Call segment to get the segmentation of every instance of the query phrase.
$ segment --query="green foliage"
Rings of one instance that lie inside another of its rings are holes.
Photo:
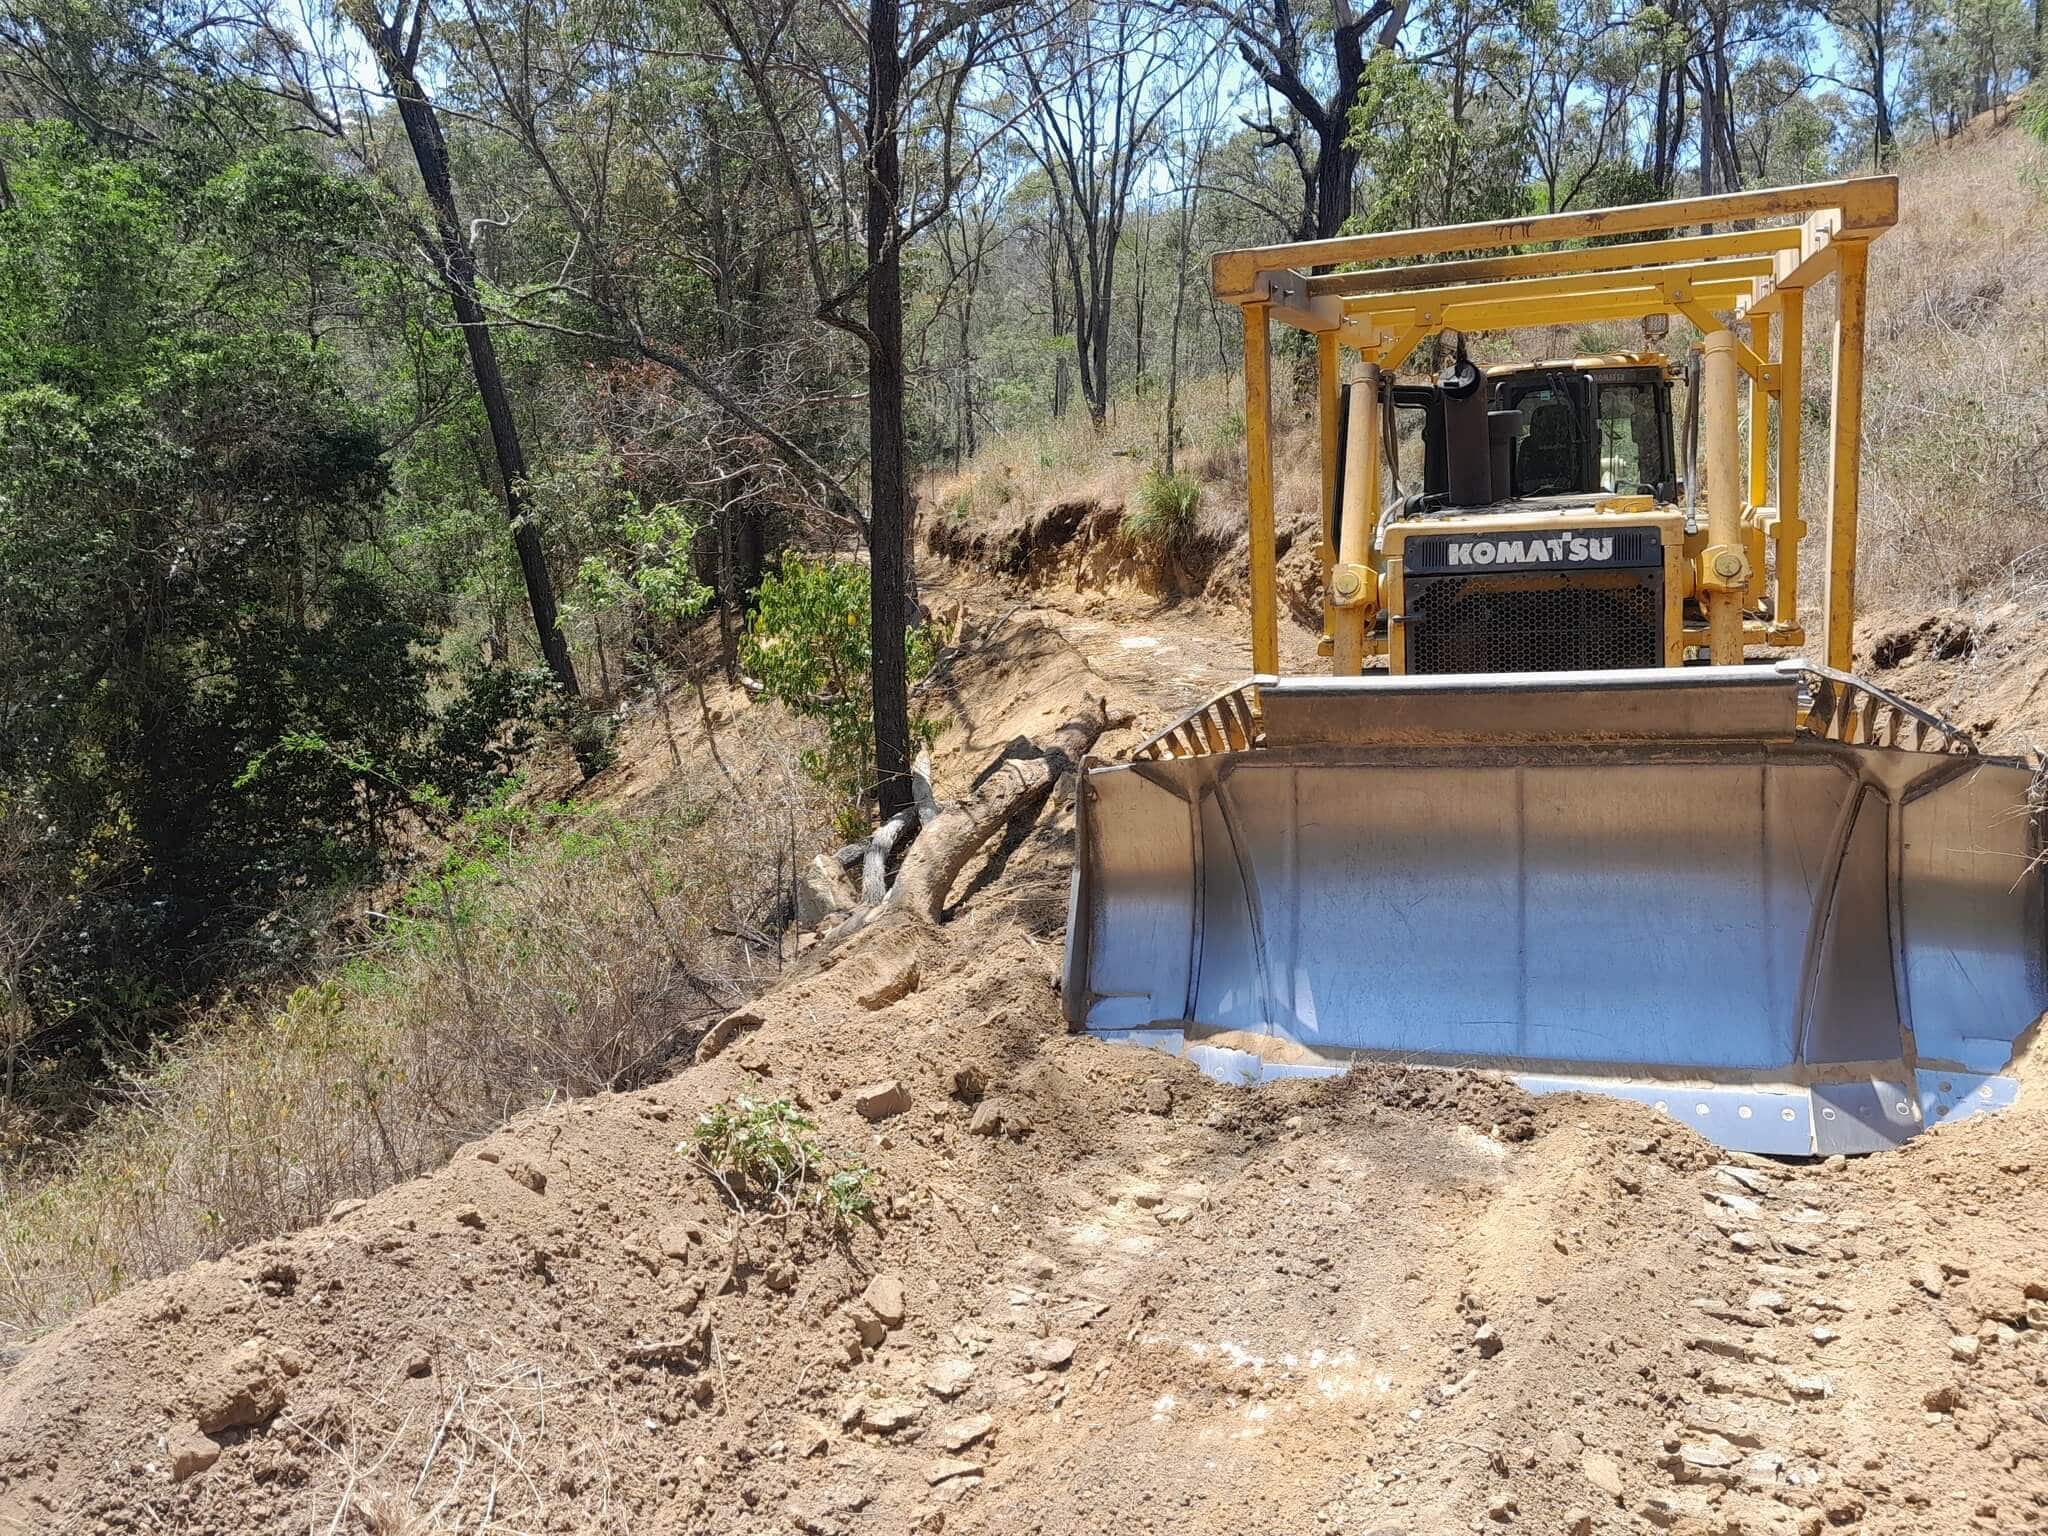
[[[1352,113],[1350,141],[1359,150],[1367,182],[1349,227],[1361,232],[1507,217],[1527,211],[1528,127],[1513,114],[1470,110],[1462,119],[1455,115],[1441,84],[1418,61],[1392,53],[1377,53],[1368,61]]]
[[[759,1103],[743,1096],[703,1111],[692,1130],[692,1150],[736,1205],[760,1207],[784,1214],[806,1207],[820,1211],[837,1227],[853,1226],[872,1214],[877,1173],[860,1162],[834,1163],[816,1138],[816,1124],[785,1098]]]
[[[1185,472],[1169,472],[1156,467],[1148,471],[1137,492],[1135,508],[1124,518],[1124,530],[1139,542],[1160,553],[1174,553],[1185,549],[1194,541],[1201,486],[1193,476]]]
[[[874,789],[872,746],[873,707],[868,568],[853,561],[811,559],[790,553],[762,584],[741,649],[742,666],[760,681],[766,693],[798,713],[824,722],[828,745],[803,755],[804,769],[846,803],[839,822],[845,835],[857,836],[866,824],[865,802]],[[906,636],[906,666],[912,686],[929,673],[937,653],[931,632],[917,625]],[[912,732],[927,741],[936,732],[935,722],[914,712]]]
[[[37,896],[40,939],[4,981],[35,1015],[46,1047],[87,1054],[136,1043],[180,1002],[223,978],[291,958],[307,937],[283,912],[380,866],[418,783],[459,804],[504,772],[521,739],[507,722],[534,717],[518,683],[474,669],[437,719],[433,614],[393,573],[378,544],[389,477],[379,431],[321,330],[336,294],[348,291],[367,216],[365,195],[286,139],[204,159],[112,155],[59,124],[0,128],[13,202],[0,211],[0,795],[34,807],[52,851]]]

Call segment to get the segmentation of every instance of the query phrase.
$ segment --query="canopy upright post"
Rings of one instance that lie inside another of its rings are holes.
[[[1253,671],[1260,675],[1277,675],[1279,669],[1276,585],[1276,555],[1271,430],[1270,324],[1268,303],[1257,301],[1242,305],[1244,345],[1249,516],[1249,547]]]

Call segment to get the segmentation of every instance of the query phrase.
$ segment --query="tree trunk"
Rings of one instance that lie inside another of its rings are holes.
[[[538,528],[522,504],[527,467],[511,404],[476,288],[476,265],[454,197],[445,144],[436,113],[417,78],[414,63],[394,28],[360,10],[353,14],[389,82],[435,218],[437,238],[429,253],[449,293],[465,342],[492,439],[499,477],[499,491],[513,537],[541,649],[557,684],[572,697],[580,692]]]
[[[880,819],[885,822],[913,806],[906,652],[906,623],[909,599],[909,483],[905,421],[905,373],[899,207],[902,183],[898,121],[903,71],[898,0],[870,0],[867,129],[872,164],[865,205],[864,233],[868,268],[865,314],[869,355],[871,638],[875,758]]]

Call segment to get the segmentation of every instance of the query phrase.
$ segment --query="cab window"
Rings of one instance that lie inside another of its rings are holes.
[[[1659,483],[1671,477],[1665,460],[1665,442],[1659,418],[1657,385],[1646,383],[1602,384],[1598,391],[1598,453],[1601,490],[1623,495],[1656,494]]]
[[[1520,495],[1535,496],[1577,490],[1580,482],[1578,429],[1572,402],[1557,385],[1547,384],[1519,392],[1512,403],[1522,414],[1521,436],[1516,459],[1517,489]]]

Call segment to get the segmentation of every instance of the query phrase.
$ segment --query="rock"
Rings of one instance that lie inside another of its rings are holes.
[[[1487,1512],[1489,1517],[1499,1523],[1510,1523],[1519,1509],[1519,1504],[1513,1497],[1504,1495],[1495,1498],[1489,1503]]]
[[[979,1067],[968,1065],[955,1069],[951,1079],[951,1094],[954,1099],[964,1104],[978,1105],[985,1096],[987,1088],[986,1076]]]
[[[1810,1335],[1814,1343],[1824,1346],[1840,1339],[1840,1334],[1832,1328],[1825,1325],[1820,1325],[1813,1328]]]
[[[1074,1341],[1063,1337],[1053,1337],[1035,1341],[1030,1345],[1028,1353],[1033,1362],[1041,1368],[1050,1369],[1062,1369],[1070,1363],[1075,1351]]]
[[[905,1112],[911,1107],[911,1095],[902,1080],[887,1080],[869,1084],[855,1090],[853,1097],[854,1107],[861,1116],[870,1123],[880,1122]]]
[[[892,972],[874,987],[857,995],[856,1000],[864,1010],[876,1011],[889,1006],[916,991],[921,979],[918,965],[913,961]]]
[[[1566,1536],[1592,1536],[1594,1526],[1593,1517],[1589,1512],[1573,1507],[1565,1512],[1562,1529]]]
[[[431,1358],[424,1350],[414,1352],[407,1357],[403,1367],[404,1373],[407,1377],[416,1379],[425,1377],[431,1374],[432,1370]]]
[[[851,911],[859,905],[859,895],[837,858],[828,854],[820,854],[799,874],[797,885],[797,923],[804,928],[816,928],[836,913]]]
[[[1949,1341],[1950,1352],[1956,1360],[1966,1363],[1974,1361],[1978,1356],[1980,1347],[1979,1340],[1973,1335],[1955,1335]]]
[[[1931,1297],[1940,1298],[1945,1293],[1946,1283],[1941,1267],[1933,1262],[1922,1262],[1914,1267],[1911,1276],[1912,1284]]]
[[[798,1429],[791,1442],[792,1446],[801,1458],[810,1459],[825,1455],[830,1448],[830,1434],[823,1425],[811,1420],[800,1421]]]
[[[759,1029],[765,1022],[763,1016],[751,1010],[743,1009],[728,1014],[713,1025],[700,1040],[694,1058],[697,1065],[707,1063],[723,1052],[733,1041],[743,1034]]]
[[[1778,1314],[1782,1314],[1790,1310],[1791,1302],[1783,1293],[1773,1290],[1758,1290],[1751,1293],[1747,1303],[1752,1310]]]
[[[942,1399],[951,1399],[963,1392],[974,1373],[975,1368],[972,1362],[963,1358],[949,1358],[936,1362],[927,1374],[924,1383],[927,1389]]]
[[[1021,1277],[1033,1280],[1044,1280],[1052,1278],[1056,1272],[1056,1266],[1052,1260],[1034,1251],[1027,1250],[1011,1261],[1011,1269]]]
[[[886,1338],[888,1329],[880,1319],[870,1315],[857,1315],[854,1324],[857,1336],[861,1345],[868,1349],[877,1348]]]
[[[902,1279],[891,1274],[875,1275],[864,1290],[862,1299],[880,1321],[891,1329],[900,1326],[907,1314]]]
[[[976,1106],[969,1122],[968,1129],[971,1135],[995,1137],[1002,1131],[1004,1118],[997,1104],[991,1100],[984,1100]]]
[[[516,1159],[503,1164],[504,1172],[516,1183],[537,1194],[544,1194],[548,1183],[546,1175],[527,1161]]]
[[[992,1416],[984,1412],[951,1423],[940,1429],[937,1436],[940,1446],[949,1451],[958,1452],[984,1439],[993,1429]]]
[[[219,1458],[222,1448],[219,1443],[201,1431],[195,1423],[184,1423],[172,1429],[166,1438],[166,1450],[170,1461],[172,1482],[180,1483],[211,1467]]]
[[[1015,1110],[1004,1112],[1002,1119],[1002,1129],[1011,1139],[1020,1141],[1033,1130],[1033,1123],[1027,1116]]]
[[[1763,1195],[1768,1192],[1768,1184],[1764,1176],[1756,1170],[1729,1164],[1719,1164],[1714,1169],[1716,1179],[1724,1183],[1742,1188],[1752,1194]]]
[[[1755,1231],[1739,1230],[1730,1234],[1730,1244],[1737,1252],[1748,1253],[1763,1250],[1768,1247],[1768,1239]]]
[[[362,1208],[366,1202],[361,1199],[346,1199],[335,1202],[328,1210],[325,1219],[330,1222],[338,1220]]]
[[[935,1486],[953,1479],[967,1477],[979,1478],[984,1470],[981,1463],[956,1457],[947,1457],[934,1464],[925,1475],[928,1484]]]
[[[1482,1358],[1490,1358],[1500,1353],[1504,1347],[1504,1341],[1492,1323],[1486,1323],[1479,1326],[1474,1332],[1472,1339]]]
[[[1623,1481],[1619,1466],[1610,1456],[1589,1450],[1583,1453],[1580,1464],[1582,1473],[1590,1484],[1612,1498],[1619,1499],[1623,1493]]]
[[[1683,1465],[1702,1470],[1718,1470],[1734,1467],[1744,1459],[1736,1453],[1723,1447],[1700,1443],[1689,1443],[1681,1446],[1677,1454],[1679,1460]]]
[[[1819,1375],[1809,1376],[1780,1371],[1779,1380],[1794,1398],[1817,1400],[1829,1397],[1832,1393],[1832,1379]]]
[[[696,1239],[696,1229],[686,1224],[676,1223],[663,1228],[656,1236],[656,1246],[664,1257],[680,1259],[687,1258]]]
[[[860,1408],[859,1422],[861,1426],[882,1435],[894,1434],[916,1423],[923,1412],[917,1403],[895,1399],[865,1401]]]
[[[192,1386],[190,1396],[198,1431],[211,1435],[225,1429],[258,1425],[274,1417],[285,1404],[288,1380],[300,1373],[297,1357],[262,1339],[252,1339],[234,1348]]]
[[[1618,1167],[1612,1171],[1613,1183],[1624,1192],[1632,1195],[1641,1193],[1642,1184],[1640,1176],[1635,1170],[1625,1167]]]
[[[1146,1080],[1143,1086],[1143,1104],[1148,1113],[1159,1116],[1168,1115],[1172,1108],[1172,1092],[1170,1084],[1163,1078],[1154,1077]]]
[[[478,1209],[473,1205],[463,1205],[450,1212],[450,1220],[457,1225],[475,1230],[482,1230],[485,1226],[485,1221]]]
[[[1961,1390],[1953,1384],[1946,1384],[1930,1391],[1923,1396],[1923,1408],[1930,1413],[1953,1413],[1961,1406],[1963,1400]]]

